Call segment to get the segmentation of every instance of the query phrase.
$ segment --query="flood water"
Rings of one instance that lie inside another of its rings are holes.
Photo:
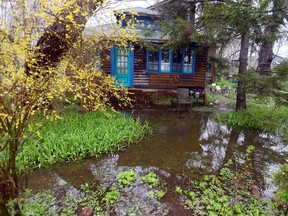
[[[189,211],[183,209],[179,199],[174,192],[175,186],[183,183],[183,179],[196,179],[205,174],[218,172],[226,161],[232,158],[239,166],[245,162],[245,152],[248,146],[253,144],[255,151],[252,155],[252,162],[260,182],[265,182],[263,192],[266,196],[271,196],[274,189],[271,183],[271,173],[281,164],[288,160],[288,145],[277,136],[250,130],[230,127],[213,119],[212,113],[200,112],[193,113],[155,112],[135,112],[131,115],[149,123],[153,129],[153,135],[145,138],[139,143],[130,146],[126,150],[96,158],[91,158],[78,162],[65,163],[48,168],[38,170],[29,177],[28,187],[32,189],[34,193],[48,189],[77,196],[79,185],[97,180],[108,187],[116,186],[116,175],[123,170],[135,170],[140,177],[152,171],[158,174],[167,189],[167,193],[160,201],[152,198],[148,199],[145,195],[149,189],[141,182],[140,178],[127,190],[123,190],[125,198],[116,207],[114,215],[130,215],[126,212],[131,210],[132,206],[147,206],[133,213],[137,215],[192,215]]]

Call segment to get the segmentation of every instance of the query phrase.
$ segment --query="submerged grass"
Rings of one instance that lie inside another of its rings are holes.
[[[76,160],[89,156],[97,156],[101,154],[110,152],[121,149],[130,144],[141,140],[146,133],[151,133],[151,130],[147,123],[143,123],[138,119],[134,119],[122,113],[114,112],[102,113],[104,112],[94,112],[82,114],[72,112],[68,112],[60,119],[49,122],[40,130],[40,134],[36,135],[27,141],[17,158],[19,169],[28,168],[34,168],[56,163],[61,161]]]

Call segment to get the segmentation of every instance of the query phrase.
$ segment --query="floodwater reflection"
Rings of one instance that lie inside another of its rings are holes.
[[[255,149],[252,160],[255,172],[262,175],[266,173],[266,180],[271,182],[271,173],[277,168],[279,164],[283,164],[288,158],[288,146],[277,136],[239,128],[230,128],[225,125],[214,120],[212,114],[203,112],[195,113],[190,114],[186,113],[178,115],[172,112],[139,112],[131,115],[148,121],[152,127],[154,132],[152,136],[144,138],[140,143],[130,146],[127,150],[110,155],[103,156],[100,159],[94,158],[87,159],[76,163],[65,163],[48,168],[39,170],[30,176],[29,187],[37,191],[54,188],[61,188],[72,195],[77,196],[77,188],[86,182],[98,181],[110,187],[115,186],[117,174],[123,170],[132,169],[139,173],[146,173],[152,170],[167,180],[174,183],[170,185],[175,185],[175,181],[181,176],[188,176],[195,178],[208,173],[217,173],[226,162],[232,158],[237,163],[241,165],[245,162],[245,151],[249,145],[253,145]],[[140,187],[140,189],[133,192],[139,197],[139,190],[141,193],[146,190]],[[268,195],[273,189],[267,187],[266,192]]]

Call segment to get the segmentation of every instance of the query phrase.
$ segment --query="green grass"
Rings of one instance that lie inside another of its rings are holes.
[[[223,87],[229,87],[236,88],[237,84],[235,82],[231,82],[227,80],[223,79],[222,79],[218,81],[217,80],[216,85]]]
[[[221,113],[217,115],[218,120],[226,122],[230,125],[244,127],[253,128],[255,129],[274,133],[279,132],[283,134],[287,140],[288,128],[288,107],[283,106],[275,108],[267,106],[251,105],[245,110],[237,112],[231,112]]]
[[[80,114],[73,112],[68,112],[60,119],[49,122],[40,130],[40,135],[36,135],[26,142],[23,149],[19,153],[17,160],[19,169],[28,168],[34,168],[48,165],[63,161],[76,160],[90,156],[98,156],[101,154],[110,152],[121,149],[130,144],[141,140],[146,133],[151,133],[151,130],[147,123],[143,124],[139,119],[134,119],[120,113],[114,112],[103,113],[99,112]]]

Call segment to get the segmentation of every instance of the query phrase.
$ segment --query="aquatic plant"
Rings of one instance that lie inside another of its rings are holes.
[[[148,191],[146,195],[147,195],[147,197],[151,198],[155,198],[160,199],[164,197],[166,193],[166,191],[162,190],[150,190],[152,191]]]
[[[111,188],[111,190],[105,194],[105,196],[102,200],[102,201],[104,204],[104,205],[109,207],[110,206],[111,206],[120,201],[121,196],[119,191],[115,188]]]
[[[272,201],[262,199],[256,191],[257,189],[256,183],[252,178],[250,167],[251,163],[251,155],[254,150],[254,146],[249,146],[246,151],[245,158],[245,162],[242,168],[235,171],[229,168],[234,163],[230,159],[226,165],[221,169],[219,175],[206,175],[199,180],[195,180],[191,182],[192,190],[191,187],[187,189],[177,186],[175,189],[176,194],[177,194],[183,198],[183,204],[185,208],[190,209],[197,215],[271,215],[276,215],[280,213],[278,209],[274,207]]]
[[[153,104],[160,106],[169,106],[177,103],[177,98],[175,94],[163,91],[159,91],[157,92],[152,92],[150,96],[150,99]]]
[[[135,171],[131,170],[127,171],[120,172],[117,176],[117,182],[120,187],[124,188],[128,187],[137,179],[137,175]]]
[[[50,190],[42,192],[32,196],[30,190],[26,190],[23,197],[20,199],[21,215],[45,215],[49,216],[60,215],[79,215],[79,213],[82,209],[87,208],[91,209],[95,215],[105,215],[104,212],[108,213],[115,204],[121,200],[120,192],[114,188],[108,189],[102,185],[97,185],[93,183],[89,184],[87,183],[80,186],[79,192],[77,197],[67,194],[63,197],[59,198],[59,194],[56,192]],[[12,211],[9,212],[13,215]]]
[[[26,144],[21,150],[17,158],[18,164],[18,169],[41,167],[63,161],[76,160],[89,156],[98,156],[101,154],[121,149],[133,143],[140,141],[146,133],[151,133],[151,129],[147,123],[143,123],[138,119],[131,118],[124,114],[116,112],[110,112],[106,113],[100,112],[93,112],[81,114],[73,112],[68,112],[60,119],[48,122],[40,131],[28,140]]]
[[[147,182],[151,188],[153,188],[157,187],[159,183],[159,178],[158,180],[157,174],[153,173],[155,172],[151,172],[149,173],[141,178],[141,179],[143,182]]]

